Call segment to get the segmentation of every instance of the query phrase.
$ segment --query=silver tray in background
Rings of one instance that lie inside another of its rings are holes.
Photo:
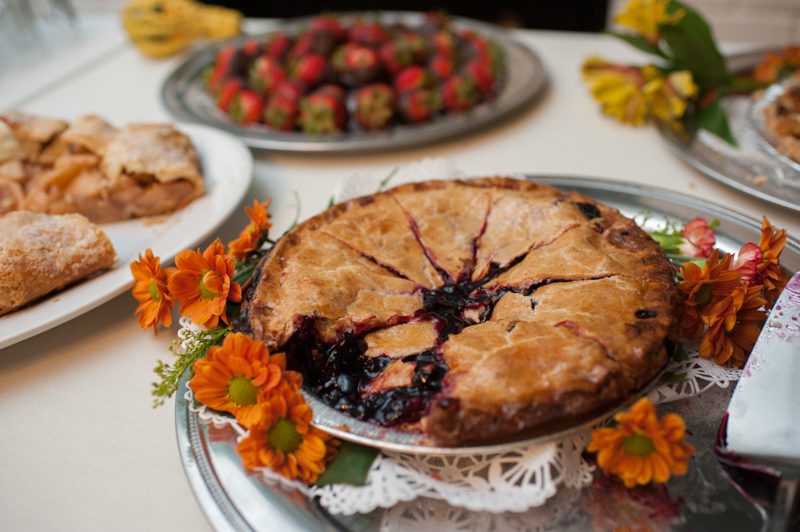
[[[289,152],[316,153],[342,153],[390,150],[430,144],[484,128],[503,119],[513,116],[543,92],[547,84],[547,73],[538,55],[529,48],[511,39],[506,32],[496,26],[455,16],[452,20],[456,27],[472,29],[496,41],[502,48],[505,58],[505,66],[500,93],[493,99],[480,104],[468,112],[446,115],[424,124],[393,126],[384,131],[367,132],[363,131],[347,132],[337,135],[311,135],[300,132],[276,132],[262,125],[240,126],[230,121],[203,88],[200,78],[203,70],[213,62],[219,49],[230,42],[240,43],[254,35],[242,36],[227,43],[206,46],[190,57],[170,74],[161,87],[161,100],[168,112],[177,120],[201,123],[222,129],[237,136],[252,148]],[[423,13],[378,11],[379,20],[389,24],[399,22],[416,25],[422,22]],[[279,25],[275,31],[296,32],[308,22],[309,17],[287,20]]]
[[[773,86],[760,96],[733,95],[723,98],[722,104],[727,114],[730,126],[739,146],[733,147],[707,131],[688,132],[663,122],[657,122],[657,128],[673,153],[690,166],[709,177],[757,198],[796,211],[800,211],[800,165],[777,151],[766,135],[761,110],[782,91],[783,84]],[[760,50],[758,53],[735,56],[728,60],[732,72],[741,71],[753,66],[765,52]]]
[[[767,512],[737,491],[717,461],[714,452],[717,430],[733,389],[712,388],[700,396],[667,404],[661,411],[677,411],[685,418],[690,442],[698,449],[687,476],[672,478],[667,485],[625,490],[596,471],[594,484],[582,490],[563,488],[543,506],[521,513],[502,513],[474,512],[453,507],[439,500],[420,499],[364,514],[349,516],[330,515],[316,502],[291,489],[266,484],[259,476],[245,474],[235,450],[236,434],[231,427],[217,428],[206,424],[191,411],[183,396],[187,379],[184,374],[176,401],[176,429],[180,456],[188,479],[202,510],[214,528],[221,531],[263,531],[348,530],[354,531],[451,530],[604,530],[623,525],[639,528],[649,526],[657,530],[703,530],[758,531]],[[744,242],[757,240],[760,235],[760,222],[727,209],[680,193],[634,184],[591,178],[530,176],[538,181],[568,190],[574,190],[619,209],[629,217],[646,211],[651,215],[648,224],[657,224],[666,218],[687,220],[699,216],[719,219],[718,246],[728,252],[736,251]],[[790,271],[800,270],[800,243],[790,238],[782,257],[782,264]]]

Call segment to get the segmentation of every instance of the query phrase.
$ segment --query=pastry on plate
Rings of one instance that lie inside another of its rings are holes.
[[[800,162],[800,78],[795,84],[789,85],[783,93],[763,109],[766,128],[773,137],[773,142],[778,150],[795,161]]]
[[[0,117],[7,126],[6,131],[0,131],[0,213],[20,209],[53,214],[80,213],[95,222],[107,222],[171,212],[183,207],[202,194],[204,188],[198,155],[190,139],[170,124],[141,124],[115,128],[97,115],[84,115],[71,123],[34,117],[14,111]]]
[[[437,181],[409,184],[337,205],[286,233],[262,261],[247,292],[236,327],[263,341],[273,351],[285,351],[291,363],[304,374],[307,387],[330,405],[359,419],[421,433],[439,445],[460,445],[515,439],[584,419],[641,392],[666,365],[679,323],[680,300],[670,263],[655,242],[629,218],[589,198],[525,180],[498,177],[463,181]]]
[[[22,211],[0,215],[0,315],[6,314],[30,303],[50,293],[82,280],[112,266],[116,259],[115,251],[106,233],[83,216],[78,214],[52,215]]]

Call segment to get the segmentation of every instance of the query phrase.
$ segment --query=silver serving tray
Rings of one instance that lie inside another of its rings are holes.
[[[191,412],[183,396],[187,379],[184,374],[176,403],[176,426],[180,455],[190,484],[204,513],[216,530],[389,530],[446,528],[448,524],[473,523],[458,530],[485,530],[488,522],[497,530],[515,530],[525,528],[591,530],[597,517],[591,503],[592,499],[602,496],[606,489],[562,490],[542,507],[524,513],[491,514],[455,509],[440,501],[421,499],[364,515],[333,516],[298,492],[283,487],[266,485],[258,476],[245,474],[235,450],[236,433],[230,427],[218,428],[207,425]],[[718,427],[732,390],[715,388],[698,397],[670,403],[667,409],[679,411],[686,419],[691,441],[699,450],[687,476],[673,479],[662,489],[632,491],[638,501],[648,491],[650,496],[670,499],[678,509],[668,522],[648,505],[637,509],[633,501],[625,505],[626,513],[635,512],[630,518],[664,529],[701,530],[759,530],[765,513],[733,488],[717,462],[713,451]],[[651,187],[608,180],[577,177],[552,177],[530,176],[540,182],[582,193],[632,216],[646,212],[650,214],[649,224],[657,224],[666,218],[687,220],[699,216],[719,219],[718,247],[729,252],[736,251],[744,242],[757,240],[760,235],[760,222],[720,206],[679,193]],[[800,242],[790,238],[782,256],[782,263],[787,270],[800,271]],[[628,494],[623,490],[609,504]]]
[[[225,43],[207,46],[191,56],[171,73],[162,86],[161,100],[168,112],[178,120],[205,124],[222,129],[239,137],[250,147],[284,152],[331,153],[382,151],[430,144],[484,128],[505,118],[513,116],[539,96],[546,87],[548,78],[544,65],[536,53],[529,48],[511,39],[506,32],[493,25],[454,16],[455,26],[473,30],[493,39],[500,45],[505,55],[506,66],[501,91],[492,101],[481,103],[469,112],[447,115],[426,124],[394,126],[384,131],[368,132],[347,132],[340,135],[310,135],[299,132],[277,132],[258,125],[244,127],[231,122],[216,106],[213,100],[203,89],[200,79],[202,71],[214,61],[218,51]],[[419,24],[423,17],[422,13],[381,11],[377,14],[381,22]],[[307,24],[309,17],[285,20],[276,30],[294,33]],[[247,35],[228,42],[242,42],[254,35]]]
[[[800,211],[800,165],[777,151],[764,128],[761,110],[784,90],[784,83],[770,87],[761,97],[755,96],[733,95],[723,98],[722,103],[727,114],[730,126],[738,142],[739,147],[733,147],[706,131],[688,132],[664,122],[657,122],[656,127],[672,152],[690,166],[709,177],[754,197],[796,211]],[[756,64],[765,51],[731,57],[728,61],[731,71],[741,71]]]

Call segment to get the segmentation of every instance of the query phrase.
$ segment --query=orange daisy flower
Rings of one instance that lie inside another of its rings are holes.
[[[769,306],[776,300],[788,281],[789,277],[780,266],[779,259],[788,239],[785,229],[777,230],[764,215],[762,219],[762,232],[758,246],[762,253],[761,261],[757,266],[758,276],[764,287],[765,297]]]
[[[629,411],[620,413],[615,416],[617,427],[594,429],[587,451],[597,453],[597,462],[600,468],[607,473],[619,476],[628,488],[638,485],[645,485],[651,482],[664,483],[670,478],[671,474],[682,475],[687,472],[689,459],[695,451],[693,446],[684,442],[685,434],[685,426],[681,417],[672,413],[667,414],[659,421],[653,404],[646,398],[641,398]]]
[[[198,401],[212,409],[233,414],[241,425],[249,427],[258,423],[267,411],[258,403],[283,380],[295,387],[299,387],[301,378],[298,373],[286,370],[286,359],[284,354],[271,355],[265,345],[240,333],[233,333],[226,336],[221,346],[214,346],[209,349],[205,357],[197,360],[194,364],[194,375],[190,382],[195,397]]]
[[[682,280],[679,285],[684,294],[684,316],[682,324],[683,334],[688,338],[696,338],[702,335],[704,328],[701,313],[716,302],[730,294],[733,290],[740,286],[740,271],[731,269],[732,255],[726,253],[720,260],[719,251],[715,249],[709,256],[705,265],[701,267],[692,262],[686,262],[681,268]]]
[[[757,81],[764,83],[773,83],[789,74],[800,67],[800,46],[792,45],[788,45],[781,53],[771,52],[767,53],[762,60],[754,69],[753,74],[753,78]]]
[[[268,210],[271,200],[260,203],[255,199],[252,207],[246,207],[245,211],[251,221],[241,232],[237,238],[228,244],[229,253],[234,256],[237,260],[243,260],[247,254],[255,250],[259,246],[262,234],[270,228],[271,228],[270,217]]]
[[[172,309],[174,302],[167,288],[167,279],[170,268],[166,271],[161,268],[159,257],[154,256],[152,249],[148,248],[143,255],[139,255],[138,259],[130,264],[130,269],[135,281],[132,291],[132,295],[139,303],[135,311],[138,315],[138,324],[143,329],[152,327],[156,333],[159,323],[168,328],[172,322]]]
[[[186,250],[177,255],[175,261],[177,269],[169,275],[168,288],[174,298],[178,301],[181,314],[189,317],[195,323],[214,329],[218,324],[220,317],[227,324],[226,305],[228,301],[235,302],[241,301],[241,288],[239,284],[231,280],[234,273],[234,259],[224,253],[224,247],[218,238],[202,252],[198,251]]]
[[[704,321],[708,328],[701,341],[699,352],[702,357],[711,358],[720,365],[732,361],[737,367],[743,367],[746,360],[761,331],[761,327],[765,319],[766,313],[762,308],[767,302],[762,296],[760,285],[742,286],[733,291],[730,295],[713,305],[708,314],[703,316]]]
[[[313,484],[325,469],[326,463],[334,454],[336,442],[327,434],[311,426],[312,410],[306,403],[298,388],[283,383],[277,387],[264,404],[265,414],[257,425],[250,428],[249,434],[239,442],[237,449],[245,467],[249,470],[266,466],[287,479],[299,479],[308,484]]]

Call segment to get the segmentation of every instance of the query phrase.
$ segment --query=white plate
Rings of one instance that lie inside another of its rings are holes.
[[[172,215],[132,220],[102,225],[115,247],[118,259],[112,269],[96,277],[54,294],[31,306],[0,317],[0,349],[61,324],[94,308],[131,288],[134,282],[128,266],[144,249],[151,247],[155,255],[160,256],[163,264],[171,261],[178,252],[194,246],[211,235],[230,215],[243,199],[252,178],[252,155],[242,142],[231,135],[209,127],[196,125],[180,125],[180,129],[190,136],[199,154],[205,179],[206,194]]]

